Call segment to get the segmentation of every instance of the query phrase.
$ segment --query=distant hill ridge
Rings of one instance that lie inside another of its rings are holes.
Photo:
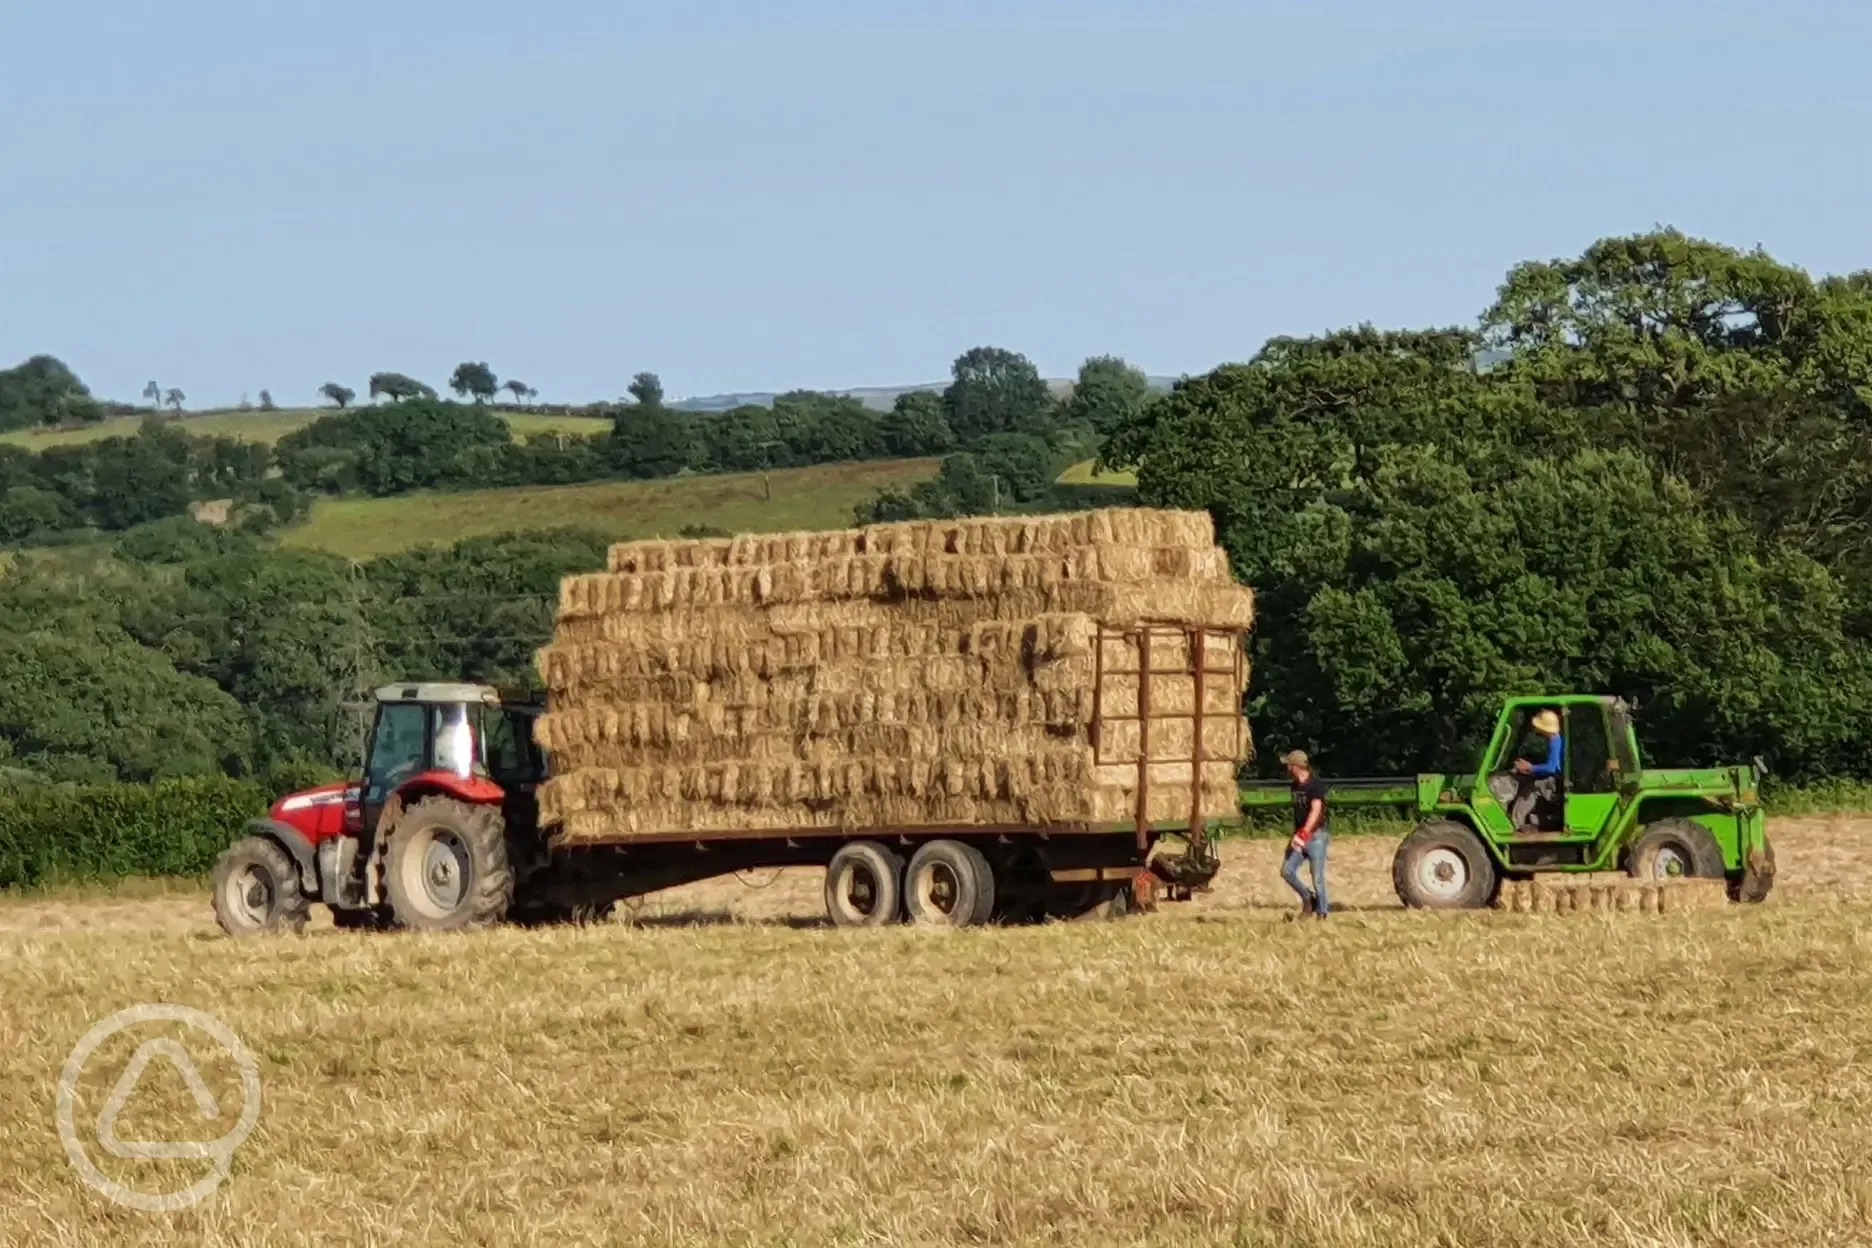
[[[673,401],[668,406],[678,410],[704,412],[726,411],[739,406],[771,406],[779,392],[741,392],[692,397]],[[918,391],[939,392],[947,387],[947,381],[892,386],[848,388],[821,392],[839,396],[848,396],[858,399],[868,407],[888,411],[900,394]],[[1056,395],[1064,395],[1070,392],[1073,383],[1071,379],[1049,379],[1047,383]],[[1170,377],[1154,376],[1147,379],[1153,388],[1164,391],[1171,389],[1176,379]]]

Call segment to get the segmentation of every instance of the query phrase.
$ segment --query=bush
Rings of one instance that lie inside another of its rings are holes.
[[[263,815],[271,800],[268,787],[254,781],[205,779],[160,782],[152,785],[107,785],[65,788],[29,788],[0,792],[0,888],[22,888],[62,882],[108,880],[132,876],[201,876],[209,873],[222,849],[240,837],[247,820]]]

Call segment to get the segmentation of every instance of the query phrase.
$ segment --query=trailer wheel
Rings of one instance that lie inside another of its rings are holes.
[[[905,875],[905,906],[913,923],[929,926],[969,927],[986,923],[994,912],[995,886],[992,870],[981,852],[960,841],[938,840],[925,843],[913,855]]]
[[[1722,854],[1713,834],[1706,828],[1687,819],[1671,818],[1648,825],[1627,851],[1627,872],[1633,877],[1643,879],[1702,878],[1722,878],[1725,874]]]
[[[840,927],[871,927],[888,925],[897,921],[902,911],[903,862],[899,856],[875,841],[861,841],[843,845],[833,856],[826,869],[824,891],[827,912],[833,924]]]
[[[451,930],[487,925],[504,919],[511,905],[514,884],[500,811],[494,807],[470,804],[443,797],[427,797],[399,816],[389,839],[384,883],[396,921],[413,930]]]
[[[249,836],[229,847],[219,858],[213,873],[213,905],[218,923],[229,936],[244,936],[277,931],[301,931],[309,919],[310,903],[304,894],[296,864],[280,845],[266,836]]]
[[[1425,909],[1477,909],[1487,906],[1496,893],[1498,882],[1496,867],[1485,846],[1472,830],[1455,822],[1439,821],[1419,825],[1400,845],[1393,860],[1394,890],[1406,907]]]

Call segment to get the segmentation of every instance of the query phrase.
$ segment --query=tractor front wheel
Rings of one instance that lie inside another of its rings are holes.
[[[1636,879],[1663,880],[1681,878],[1722,878],[1725,874],[1722,852],[1713,834],[1706,828],[1688,819],[1671,818],[1648,825],[1627,852],[1627,873]]]
[[[1393,861],[1394,890],[1405,906],[1415,909],[1477,909],[1489,906],[1499,882],[1493,858],[1474,831],[1455,822],[1437,821],[1419,825],[1399,846]]]
[[[512,904],[514,884],[501,813],[497,808],[432,796],[416,803],[401,815],[390,834],[385,864],[385,887],[394,916],[401,925],[412,930],[452,930],[489,925],[503,920]]]
[[[232,845],[220,858],[213,872],[213,904],[218,923],[228,935],[243,936],[279,931],[299,931],[306,926],[311,906],[302,889],[299,872],[292,858],[276,841],[264,836],[250,836]]]

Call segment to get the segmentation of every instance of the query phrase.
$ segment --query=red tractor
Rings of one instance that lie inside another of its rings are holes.
[[[531,733],[538,702],[508,698],[495,689],[470,684],[421,683],[381,688],[361,778],[288,795],[248,826],[248,835],[224,853],[214,873],[214,910],[223,929],[237,935],[304,926],[314,900],[329,905],[339,926],[444,929],[479,925],[522,913],[514,904],[519,874],[544,858],[537,832],[536,786],[545,776],[545,760]]]

